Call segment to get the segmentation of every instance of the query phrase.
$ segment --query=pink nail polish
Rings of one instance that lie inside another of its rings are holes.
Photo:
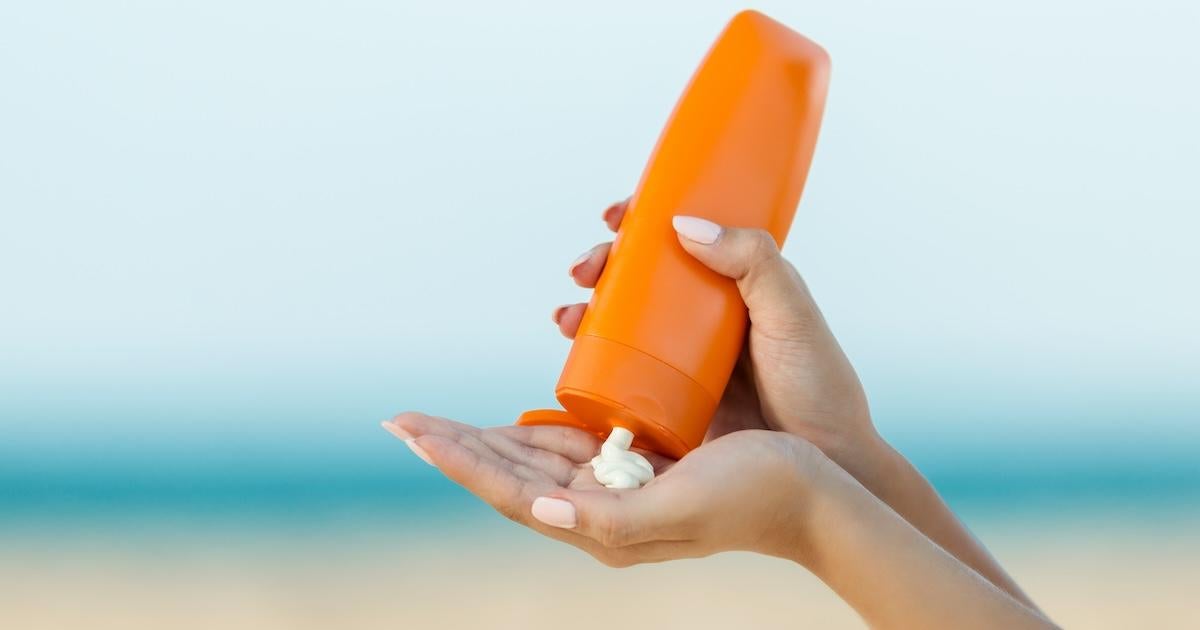
[[[595,248],[592,248],[573,261],[569,268],[568,275],[573,277],[577,268],[586,262],[591,258]]]
[[[602,219],[605,223],[609,222],[611,217],[616,210],[626,203],[626,201],[619,201],[611,204],[603,211],[602,215]]]
[[[680,235],[689,240],[700,244],[711,245],[719,239],[723,231],[722,226],[702,218],[687,216],[673,216],[672,221],[673,227]]]
[[[418,445],[416,444],[414,439],[406,439],[405,443],[415,455],[431,466],[436,466],[431,459],[426,451]]]
[[[569,501],[547,497],[539,497],[532,503],[531,514],[538,520],[548,525],[559,528],[572,529],[577,526],[577,516],[575,507]]]
[[[391,421],[384,421],[380,424],[383,428],[396,437],[402,440],[409,440],[414,438],[414,436]]]

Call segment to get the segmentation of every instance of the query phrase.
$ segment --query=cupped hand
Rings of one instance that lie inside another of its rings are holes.
[[[608,490],[595,481],[589,461],[600,445],[593,435],[574,428],[551,426],[509,426],[481,428],[417,413],[403,413],[383,425],[422,458],[507,517],[545,535],[572,544],[612,567],[707,555],[728,550],[746,550],[792,558],[801,547],[807,493],[829,462],[815,447],[796,437],[769,431],[741,431],[707,442],[677,462],[643,451],[655,469],[656,477],[638,490]]]
[[[763,230],[720,226],[695,217],[676,217],[675,224],[681,246],[713,271],[735,281],[749,312],[750,326],[747,341],[710,427],[709,439],[742,429],[768,429],[792,433],[814,444],[853,474],[864,471],[880,441],[871,421],[866,397],[857,375],[830,330],[801,276],[781,255],[773,238]],[[581,287],[594,288],[604,269],[612,243],[608,241],[590,249],[569,266],[569,275]],[[553,318],[563,336],[574,338],[587,307],[586,302],[556,308]],[[606,208],[602,218],[610,230],[617,231],[629,205],[627,200]]]

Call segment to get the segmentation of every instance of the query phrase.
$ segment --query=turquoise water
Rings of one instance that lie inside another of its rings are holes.
[[[253,434],[228,436],[192,446],[147,435],[141,444],[110,444],[90,449],[70,442],[21,450],[8,445],[0,462],[0,501],[5,519],[62,522],[113,514],[220,516],[251,519],[296,516],[316,520],[357,511],[393,514],[408,519],[435,518],[440,513],[476,509],[473,497],[412,456],[401,443],[378,428],[375,422],[365,420],[358,426],[337,425],[324,445],[311,439],[318,430],[280,434],[276,440]],[[1069,513],[1073,510],[1104,508],[1119,512],[1168,509],[1182,505],[1200,505],[1200,465],[1191,447],[1144,444],[1134,447],[1103,441],[1071,444],[1033,444],[1020,448],[925,436],[918,440],[897,439],[898,446],[921,468],[952,505],[983,512]]]
[[[176,374],[160,382],[116,379],[110,387],[74,386],[66,396],[47,386],[0,389],[0,497],[0,522],[70,526],[111,518],[200,519],[237,523],[382,517],[398,525],[445,524],[464,518],[492,518],[485,506],[422,462],[377,424],[395,413],[397,402],[481,425],[502,423],[526,408],[549,405],[555,365],[521,368],[517,377],[479,387],[472,397],[444,386],[456,380],[487,382],[488,372],[475,366],[450,374],[443,366],[424,375],[361,371],[336,377],[314,373],[305,378],[250,371],[243,378],[215,377],[184,384]],[[1140,513],[1171,514],[1190,505],[1200,508],[1200,440],[1191,420],[1194,394],[1177,395],[1174,402],[1147,403],[1148,395],[1115,396],[1094,390],[1085,396],[1038,396],[996,405],[1002,387],[993,385],[930,401],[876,387],[872,407],[881,432],[928,476],[954,508],[989,517],[1016,514],[1052,517],[1088,512],[1119,518]]]

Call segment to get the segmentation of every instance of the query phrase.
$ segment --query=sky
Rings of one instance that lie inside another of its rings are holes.
[[[587,299],[565,274],[570,260],[606,237],[599,211],[632,191],[663,123],[708,45],[741,4],[726,2],[82,2],[53,1],[0,4],[0,441],[0,458],[19,471],[84,461],[115,467],[150,462],[329,461],[377,451],[378,421],[409,408],[483,424],[509,423],[523,409],[553,405],[553,384],[568,347],[548,320],[555,305]],[[834,61],[830,99],[813,167],[785,253],[804,275],[867,387],[881,431],[906,445],[1008,458],[1014,450],[1097,457],[1200,453],[1200,212],[1200,43],[1200,6],[1183,0],[1132,2],[763,2],[755,6],[825,46]]]

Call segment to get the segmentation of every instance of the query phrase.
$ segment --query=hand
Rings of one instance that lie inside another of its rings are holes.
[[[710,269],[735,281],[749,312],[750,323],[747,342],[709,429],[709,439],[742,429],[771,429],[797,435],[818,448],[846,472],[914,527],[995,585],[1036,611],[1036,607],[984,548],[958,520],[920,473],[880,437],[873,426],[864,390],[799,274],[780,254],[774,240],[766,231],[722,226],[695,217],[676,217],[674,223],[682,247]],[[570,274],[580,286],[595,287],[605,265],[611,244],[606,242],[591,249],[571,266]],[[557,309],[554,318],[564,336],[574,337],[587,305],[575,304]],[[627,209],[628,201],[608,207],[602,218],[616,232]]]
[[[593,435],[574,428],[549,426],[506,426],[483,429],[417,413],[404,413],[383,425],[429,463],[511,519],[548,536],[577,546],[611,567],[707,555],[728,550],[746,550],[795,559],[804,547],[805,495],[826,469],[836,469],[816,448],[798,438],[770,431],[741,431],[707,442],[678,462],[641,450],[655,467],[656,477],[639,490],[608,490],[595,481],[589,461],[600,445]]]
[[[707,442],[676,463],[647,452],[658,476],[638,490],[609,490],[595,482],[588,460],[598,447],[597,438],[576,428],[547,426],[507,426],[484,429],[412,412],[382,424],[423,459],[513,520],[575,546],[613,567],[701,556],[729,550],[748,550],[791,559],[809,568],[861,614],[873,628],[1053,628],[1052,624],[1035,610],[1004,593],[930,541],[807,442],[779,431],[743,430]]]
[[[720,226],[695,218],[676,218],[681,246],[713,271],[735,280],[749,311],[750,323],[748,339],[710,427],[709,439],[742,429],[769,429],[787,432],[811,442],[856,477],[872,477],[867,469],[877,458],[881,442],[872,424],[866,396],[856,374],[827,325],[800,275],[781,255],[772,237],[766,231]],[[612,242],[606,242],[592,248],[572,264],[568,272],[580,287],[594,288],[605,266]],[[574,338],[588,304],[582,303],[559,307],[552,316],[564,336]],[[629,205],[627,200],[610,206],[603,214],[603,221],[616,232]]]
[[[674,218],[681,246],[709,268],[735,281],[749,310],[750,326],[745,347],[704,444],[677,462],[644,452],[659,475],[640,490],[610,491],[595,482],[589,463],[600,445],[594,436],[570,427],[501,427],[487,430],[409,412],[383,425],[407,443],[414,452],[509,517],[544,534],[582,548],[608,565],[619,566],[741,549],[792,558],[813,570],[867,618],[880,627],[982,627],[980,619],[1001,620],[995,627],[1044,627],[1048,624],[1032,602],[957,519],[919,472],[883,442],[874,429],[862,387],[798,273],[781,257],[771,236],[759,230],[724,227],[693,217]],[[583,287],[594,287],[603,269],[611,243],[595,247],[570,266],[570,275]],[[565,336],[574,337],[587,305],[577,304],[559,308],[553,317]],[[623,202],[605,211],[605,222],[616,231],[627,208]]]

